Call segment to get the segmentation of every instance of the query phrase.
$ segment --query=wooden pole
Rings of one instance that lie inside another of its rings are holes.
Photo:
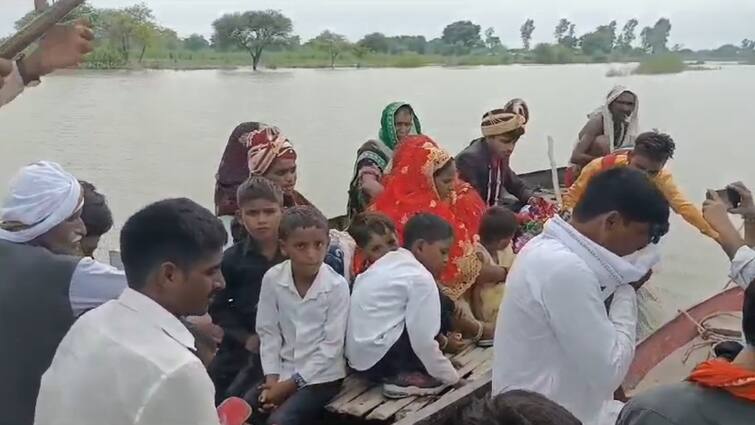
[[[14,58],[42,36],[51,28],[60,21],[74,9],[86,1],[84,0],[59,0],[44,10],[43,12],[17,33],[0,45],[0,57],[10,60]],[[37,2],[35,2],[35,7],[42,6]]]
[[[554,149],[554,142],[553,137],[549,136],[547,137],[548,143],[548,155],[550,162],[552,181],[554,191],[556,198],[557,203],[559,208],[563,206],[559,180],[558,176],[557,165],[555,158]]]

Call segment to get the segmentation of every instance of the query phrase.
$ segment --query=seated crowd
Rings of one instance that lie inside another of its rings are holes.
[[[460,352],[466,341],[494,349],[492,395],[461,410],[453,424],[614,425],[746,424],[755,419],[755,284],[755,207],[750,191],[739,182],[729,186],[741,196],[741,206],[732,209],[713,191],[701,210],[682,198],[664,167],[676,147],[669,136],[653,132],[634,135],[631,153],[614,152],[585,163],[566,197],[563,216],[554,215],[541,232],[513,257],[512,242],[519,230],[517,213],[539,198],[511,169],[508,161],[530,118],[528,106],[519,99],[484,115],[479,138],[455,158],[424,134],[413,108],[405,103],[391,103],[382,116],[380,137],[360,147],[350,188],[348,233],[333,231],[323,214],[296,190],[297,158],[293,144],[276,128],[257,123],[243,123],[232,132],[217,177],[215,214],[188,199],[167,199],[150,204],[129,218],[119,233],[123,272],[93,259],[99,238],[114,224],[104,196],[54,163],[42,161],[22,168],[12,181],[0,217],[0,338],[8,343],[0,344],[0,424],[219,424],[216,407],[229,397],[241,397],[252,407],[251,424],[308,425],[320,417],[350,371],[379,384],[386,398],[434,395],[466,383],[447,354]],[[719,243],[731,260],[731,277],[746,291],[743,313],[744,346],[727,361],[716,359],[698,365],[685,382],[638,395],[626,405],[614,400],[634,357],[638,318],[638,290],[649,280],[659,257],[654,247],[668,231],[670,208]],[[729,212],[745,217],[744,239],[729,219]],[[209,313],[217,334],[192,319]],[[629,102],[624,90],[612,98]]]

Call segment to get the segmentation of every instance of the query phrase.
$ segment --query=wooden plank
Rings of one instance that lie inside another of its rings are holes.
[[[396,413],[417,399],[417,397],[412,396],[407,398],[391,400],[386,401],[371,412],[366,417],[367,420],[373,420],[386,421],[393,417]]]
[[[460,366],[464,366],[486,349],[479,347],[475,347],[474,349],[466,353],[465,354],[454,359],[455,363]]]
[[[445,394],[434,403],[417,411],[412,412],[404,417],[400,420],[394,423],[394,425],[429,425],[441,423],[456,411],[467,403],[471,401],[473,397],[479,397],[489,392],[490,388],[492,372],[488,372],[486,375],[475,381],[470,383],[456,391]]]
[[[382,389],[382,385],[377,385],[350,402],[342,409],[342,412],[349,415],[360,418],[368,413],[373,409],[383,403],[387,399],[383,396]]]
[[[339,413],[343,413],[343,408],[351,401],[358,397],[370,389],[371,383],[365,379],[358,377],[354,377],[351,381],[345,382],[341,392],[325,407],[329,411]]]
[[[475,368],[467,379],[471,381],[477,380],[484,376],[492,369],[492,365],[493,361],[492,357],[488,357],[490,358],[485,359],[482,363]]]

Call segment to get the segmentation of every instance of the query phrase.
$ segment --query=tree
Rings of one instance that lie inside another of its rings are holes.
[[[92,21],[96,21],[97,12],[98,11],[86,2],[71,11],[66,17],[65,21],[72,21],[86,17]],[[14,26],[17,31],[21,29],[29,23],[42,12],[35,9],[29,12],[15,22]]]
[[[350,46],[348,40],[342,35],[334,33],[328,30],[326,30],[311,41],[314,47],[326,51],[329,55],[331,63],[331,68],[335,69],[335,64],[336,60],[341,53]]]
[[[389,52],[394,54],[409,51],[421,54],[426,53],[428,43],[424,36],[415,36],[401,35],[399,36],[389,37],[388,42],[390,47]]]
[[[562,41],[566,36],[569,29],[572,24],[569,20],[565,18],[561,18],[555,29],[554,34],[555,39],[559,44],[563,44]]]
[[[624,26],[622,30],[622,34],[618,38],[616,44],[616,48],[623,52],[628,52],[632,49],[632,45],[636,39],[636,35],[635,32],[638,25],[638,19],[630,19]]]
[[[612,21],[609,25],[604,25],[597,27],[595,31],[586,34],[581,37],[580,40],[582,51],[587,55],[593,56],[600,55],[607,55],[612,52],[616,38],[616,21]]]
[[[360,46],[365,48],[370,51],[378,53],[388,53],[390,49],[390,43],[388,38],[382,33],[376,32],[377,33],[366,34],[357,44]]]
[[[237,12],[238,13],[226,14],[214,21],[212,25],[214,30],[211,40],[212,46],[216,49],[223,51],[238,47],[238,43],[233,37],[233,32],[237,29],[243,26],[243,18],[242,14]]]
[[[231,39],[235,41],[238,46],[248,51],[252,57],[253,70],[257,70],[262,54],[265,49],[277,44],[286,44],[293,29],[292,21],[280,12],[273,10],[264,11],[249,11],[242,14],[238,17],[234,17],[227,20],[223,25],[232,24],[236,25],[231,32]],[[224,36],[217,33],[216,26],[216,41]]]
[[[210,44],[205,38],[204,36],[197,34],[193,34],[183,40],[184,47],[188,50],[197,51],[209,48]]]
[[[653,27],[646,27],[641,31],[642,47],[646,52],[655,54],[669,51],[667,46],[669,35],[670,37],[671,25],[670,20],[666,18],[660,18]]]
[[[352,48],[352,52],[357,61],[356,67],[361,69],[361,63],[364,58],[369,54],[370,50],[363,46],[357,43],[358,44],[354,44]]]
[[[520,29],[521,37],[523,44],[524,50],[529,50],[533,32],[534,32],[535,28],[534,19],[527,19]]]
[[[745,39],[744,39],[741,44],[741,49],[745,51],[755,51],[755,40]]]
[[[502,45],[500,37],[496,36],[494,28],[491,27],[486,29],[485,34],[485,44],[488,49],[492,52],[496,52],[502,49]]]
[[[470,50],[479,46],[483,45],[483,43],[480,35],[481,27],[469,21],[457,21],[445,27],[441,39],[447,44],[461,47],[465,54]]]

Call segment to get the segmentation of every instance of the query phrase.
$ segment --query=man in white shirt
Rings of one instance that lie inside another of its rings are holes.
[[[121,254],[129,286],[120,297],[85,314],[77,321],[60,344],[50,367],[43,377],[36,408],[35,424],[120,425],[203,425],[220,423],[214,405],[214,387],[196,353],[194,338],[178,317],[206,314],[211,296],[225,286],[220,267],[223,247],[227,237],[222,224],[211,212],[187,199],[168,199],[148,206],[131,217],[121,231]]]
[[[637,265],[623,258],[659,240],[668,230],[669,206],[663,195],[643,173],[626,168],[606,171],[592,179],[569,224],[558,216],[547,223],[543,233],[528,243],[519,255],[510,272],[496,328],[493,379],[493,395],[517,389],[539,392],[567,409],[586,425],[613,425],[620,406],[612,402],[614,392],[619,388],[633,359],[636,339],[637,311],[636,289],[649,277],[648,265]],[[605,302],[612,294],[613,298],[607,313]]]
[[[450,361],[443,354],[435,338],[440,331],[441,311],[440,298],[434,275],[440,275],[448,260],[448,252],[453,240],[453,231],[450,225],[441,218],[430,214],[417,214],[407,222],[404,232],[404,248],[388,253],[371,265],[368,270],[358,276],[354,284],[346,341],[346,355],[352,368],[358,371],[366,371],[368,376],[375,380],[383,380],[383,392],[387,397],[400,398],[415,395],[436,394],[449,385],[457,384],[460,378]]]
[[[92,42],[94,34],[88,21],[80,21],[73,24],[65,25],[56,25],[40,40],[39,47],[27,56],[23,56],[14,62],[0,57],[0,107],[10,102],[20,94],[26,86],[32,87],[39,84],[40,78],[56,70],[78,65],[83,59],[84,55],[92,51],[93,47]]]

